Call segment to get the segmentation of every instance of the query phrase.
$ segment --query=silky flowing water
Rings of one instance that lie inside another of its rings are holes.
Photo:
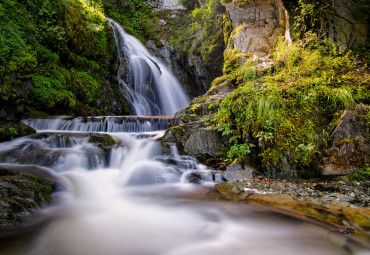
[[[250,205],[197,200],[198,195],[209,191],[214,184],[207,174],[208,169],[189,156],[180,156],[175,146],[171,146],[172,155],[161,155],[161,146],[156,140],[162,133],[170,117],[125,116],[121,117],[68,118],[64,117],[29,119],[22,121],[38,130],[36,134],[0,144],[0,159],[2,166],[25,171],[31,168],[36,172],[57,181],[59,185],[50,205],[37,211],[18,228],[0,234],[0,254],[51,255],[182,255],[269,254],[334,254],[365,254],[367,252],[348,248],[346,237],[309,224]],[[165,76],[174,82],[167,83],[150,97],[139,88],[136,75],[131,84],[120,81],[129,92],[127,96],[132,99],[133,111],[138,114],[157,115],[169,115],[185,106],[187,102],[186,97],[171,74],[167,76],[168,70],[131,37],[127,40],[135,43],[129,44],[118,25],[111,21],[115,33],[117,44],[131,47],[136,56],[130,59],[132,70],[138,66],[134,63],[150,60],[145,65],[153,69],[157,80],[143,83],[153,89],[163,85],[160,81]],[[205,177],[201,184],[190,184],[188,178],[193,171],[203,172]],[[107,134],[115,140],[114,144],[106,143]],[[130,71],[142,73],[143,69]],[[170,88],[174,84],[177,89]]]

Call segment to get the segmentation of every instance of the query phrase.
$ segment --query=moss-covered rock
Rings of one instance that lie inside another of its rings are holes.
[[[44,206],[51,201],[51,192],[55,189],[55,185],[53,182],[29,175],[18,171],[2,168],[0,168],[0,227],[5,227],[18,225],[22,222],[22,218],[31,214],[36,209]]]
[[[13,140],[13,139],[18,137],[25,136],[36,133],[36,130],[32,128],[21,123],[14,123],[6,122],[8,123],[4,123],[0,124],[0,142],[8,141]]]

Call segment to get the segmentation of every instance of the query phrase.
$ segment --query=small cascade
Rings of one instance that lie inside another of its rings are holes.
[[[31,118],[22,120],[22,123],[38,130],[53,130],[68,131],[91,132],[114,132],[112,133],[121,132],[149,132],[153,131],[164,130],[167,128],[168,124],[172,117],[170,116],[104,116],[100,117],[78,117],[74,118],[68,117],[42,118]]]
[[[172,115],[177,111],[187,106],[189,101],[180,83],[162,61],[150,54],[143,44],[136,38],[126,33],[120,25],[112,20],[108,19],[109,23],[113,30],[117,48],[120,65],[117,76],[122,93],[132,107],[132,113],[139,115]]]

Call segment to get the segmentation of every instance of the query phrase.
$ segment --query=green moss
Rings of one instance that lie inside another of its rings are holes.
[[[105,148],[113,146],[113,145],[117,143],[114,140],[111,136],[106,134],[102,135],[93,134],[89,139],[89,142],[92,143],[96,144],[100,147]]]
[[[48,114],[81,114],[76,111],[78,105],[84,104],[83,108],[96,107],[96,101],[102,96],[98,93],[102,84],[108,82],[116,83],[115,79],[110,77],[115,54],[114,41],[111,34],[111,29],[107,23],[103,13],[102,5],[96,1],[84,1],[76,0],[64,1],[60,0],[30,1],[17,1],[9,0],[1,4],[0,29],[0,101],[9,115],[19,115],[25,114],[34,115],[42,112]]]
[[[5,124],[0,124],[0,142],[12,140],[18,137],[29,135],[35,133],[36,133],[35,129],[29,127],[23,124],[15,123],[3,123]]]
[[[258,69],[258,59],[253,56],[242,55],[235,49],[230,48],[225,53],[224,76],[215,80],[213,86],[226,83],[236,88],[233,93],[223,100],[213,121],[223,135],[231,136],[230,146],[226,148],[229,162],[242,161],[247,161],[250,153],[255,154],[262,165],[273,162],[282,164],[282,160],[288,159],[299,169],[310,169],[314,156],[327,148],[330,140],[328,135],[345,108],[352,108],[359,103],[368,103],[364,92],[368,87],[370,76],[365,63],[362,68],[354,68],[354,64],[358,60],[352,52],[343,53],[339,52],[336,46],[320,39],[313,33],[307,34],[304,40],[288,44],[281,41],[272,56],[275,64],[267,70]],[[244,150],[248,153],[238,153],[240,149],[253,144],[254,150]],[[244,65],[239,63],[243,56]]]

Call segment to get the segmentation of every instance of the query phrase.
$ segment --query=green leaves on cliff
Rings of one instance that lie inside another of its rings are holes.
[[[365,63],[358,62],[352,52],[343,53],[339,52],[336,46],[319,39],[313,34],[308,34],[303,40],[289,44],[280,42],[272,57],[272,66],[261,67],[258,59],[248,56],[244,64],[239,65],[242,54],[235,51],[227,53],[225,64],[234,68],[226,68],[224,77],[216,79],[212,86],[216,87],[220,84],[227,84],[237,89],[222,101],[221,106],[214,119],[215,123],[223,134],[230,136],[230,144],[228,148],[228,154],[229,160],[247,162],[249,153],[256,155],[265,164],[282,164],[282,160],[288,160],[301,169],[310,168],[310,163],[316,159],[316,154],[326,148],[330,143],[328,134],[332,131],[344,109],[350,108],[359,103],[370,104],[370,74]],[[248,146],[248,150],[240,154],[234,152],[241,146]],[[237,59],[234,65],[230,64],[233,58]]]
[[[118,22],[124,27],[126,31],[142,40],[147,39],[151,32],[151,28],[152,24],[150,24],[149,16],[151,8],[147,5],[141,0],[124,0],[126,1],[118,0],[112,0],[108,1],[104,0],[94,0],[100,4],[106,16]]]
[[[98,91],[101,83],[106,76],[109,65],[115,51],[111,41],[108,45],[108,38],[111,34],[110,28],[107,24],[99,4],[95,1],[71,0],[66,1],[58,0],[53,1],[49,0],[18,1],[14,0],[3,0],[0,7],[0,100],[3,105],[10,105],[21,108],[25,106],[29,109],[34,108],[52,114],[75,114],[75,106],[77,101],[89,106],[96,106],[95,102],[99,95]],[[113,54],[106,54],[112,50]],[[16,104],[9,104],[10,100]]]

